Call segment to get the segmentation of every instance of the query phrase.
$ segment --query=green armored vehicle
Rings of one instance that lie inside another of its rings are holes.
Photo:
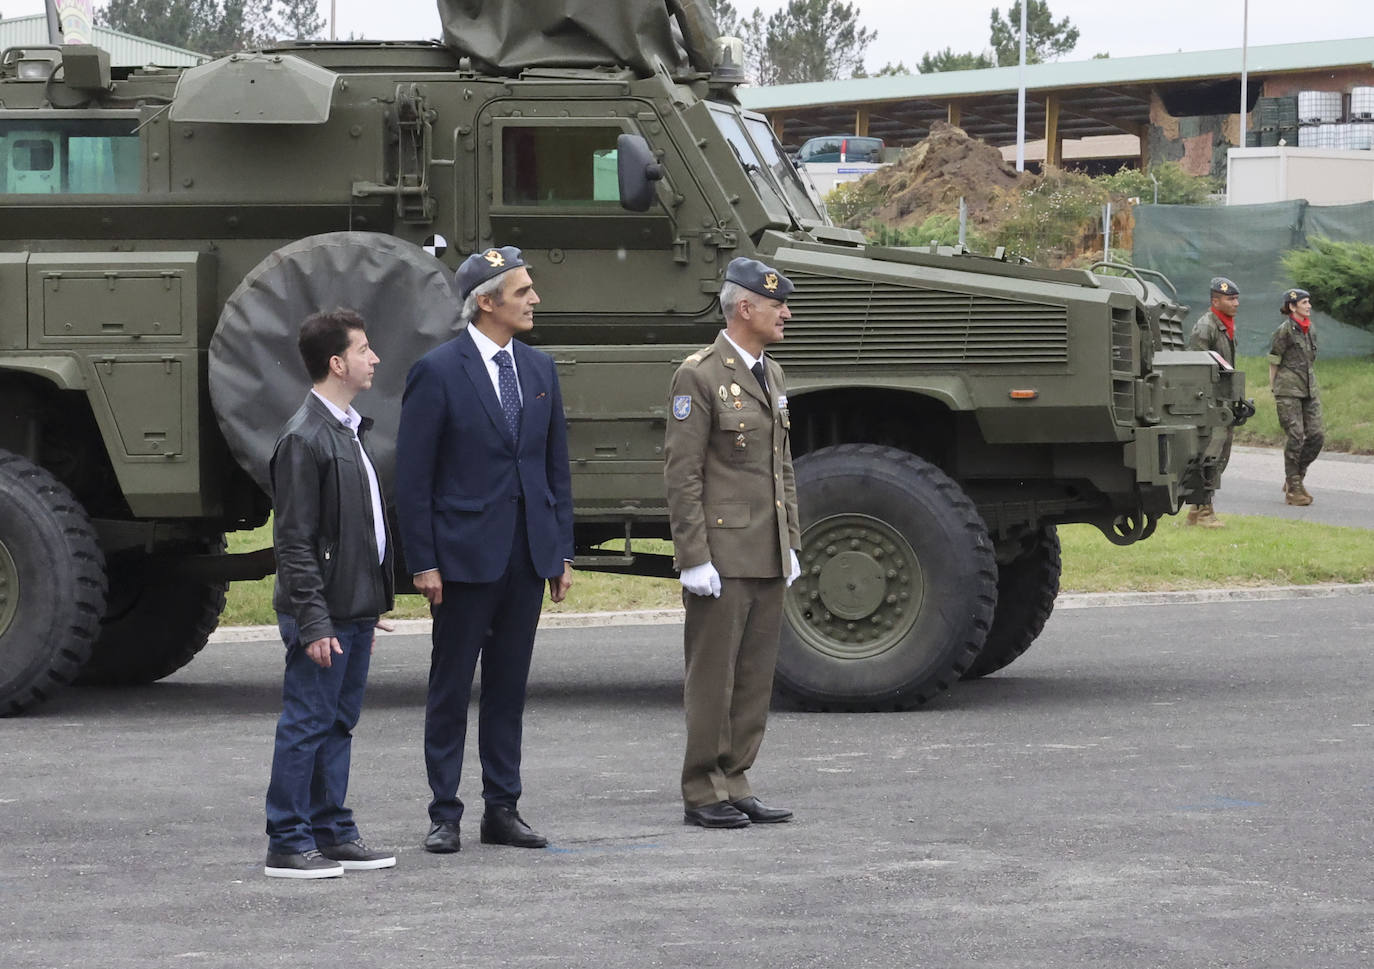
[[[363,314],[383,363],[359,409],[376,417],[378,463],[389,490],[400,393],[408,363],[459,327],[450,271],[467,252],[498,243],[522,247],[543,300],[531,339],[557,359],[569,421],[579,566],[668,576],[671,562],[644,542],[669,536],[661,459],[671,372],[722,325],[715,295],[729,258],[756,255],[794,278],[793,317],[775,354],[786,368],[803,530],[802,577],[789,589],[778,687],[812,708],[903,709],[1013,661],[1039,634],[1059,589],[1058,524],[1089,521],[1121,545],[1148,537],[1160,517],[1207,498],[1216,483],[1206,445],[1241,416],[1242,378],[1210,355],[1184,351],[1184,310],[1161,277],[1050,270],[952,250],[873,248],[817,211],[765,119],[737,106],[738,47],[718,40],[702,0],[638,0],[579,15],[551,2],[522,3],[523,31],[502,24],[500,4],[440,0],[446,42],[313,44],[234,55],[189,70],[116,69],[93,47],[10,49],[0,59],[0,713],[19,712],[67,682],[149,683],[189,662],[215,625],[228,581],[270,573],[271,552],[225,556],[224,533],[261,525],[270,513],[266,463],[276,431],[308,386],[293,343],[299,319],[318,306],[351,305]]]

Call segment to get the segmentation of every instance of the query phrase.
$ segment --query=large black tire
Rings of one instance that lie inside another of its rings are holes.
[[[996,563],[986,527],[972,503],[955,482],[927,461],[898,449],[865,444],[848,444],[819,449],[795,462],[802,531],[801,576],[787,592],[776,682],[781,693],[812,709],[865,710],[910,709],[945,691],[975,660],[991,623],[996,601]]]
[[[144,581],[142,563],[122,555],[119,560],[111,560],[107,613],[101,623],[101,633],[77,682],[86,685],[137,685],[158,681],[185,666],[203,649],[215,628],[226,601],[228,581],[209,582],[177,576],[156,581]],[[222,536],[193,551],[212,552],[225,548]]]
[[[1061,569],[1060,544],[1055,526],[1047,525],[1042,528],[1031,548],[1021,556],[999,567],[997,609],[982,651],[962,678],[971,679],[985,676],[1005,667],[1025,652],[1040,634],[1053,609],[1058,594]]]
[[[90,653],[105,606],[106,582],[103,557],[87,514],[68,489],[46,471],[22,457],[0,449],[0,715],[12,715],[48,697],[75,677]]]

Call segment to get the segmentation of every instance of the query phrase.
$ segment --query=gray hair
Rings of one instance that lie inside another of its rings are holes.
[[[506,273],[501,273],[496,276],[484,281],[474,288],[463,301],[460,316],[464,323],[471,323],[475,320],[478,310],[477,298],[482,295],[491,295],[498,306],[502,304],[503,280]]]
[[[753,304],[755,295],[745,287],[729,280],[723,282],[719,297],[720,307],[727,322],[737,316],[737,308],[740,300],[747,300]]]

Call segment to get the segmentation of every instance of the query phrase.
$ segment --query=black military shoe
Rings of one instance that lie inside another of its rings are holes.
[[[750,818],[728,802],[723,801],[695,808],[689,807],[684,810],[684,823],[709,828],[738,828],[750,825]]]
[[[455,821],[433,822],[423,844],[424,850],[433,853],[457,853],[461,847],[459,828],[459,823]]]
[[[482,819],[480,829],[480,839],[482,844],[501,845],[530,848],[542,848],[548,845],[548,839],[532,830],[515,809],[504,806],[490,806],[486,810]]]
[[[786,809],[765,806],[756,796],[751,796],[729,802],[731,806],[748,817],[752,823],[776,823],[790,821],[793,816],[793,811]]]

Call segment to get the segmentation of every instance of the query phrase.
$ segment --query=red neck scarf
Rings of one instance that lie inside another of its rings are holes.
[[[1299,318],[1296,315],[1290,314],[1290,318],[1299,328],[1304,335],[1308,333],[1311,323],[1310,317],[1305,319]]]
[[[1228,334],[1228,338],[1234,341],[1235,337],[1235,323],[1233,317],[1229,317],[1217,310],[1213,308],[1212,313],[1224,326]]]

